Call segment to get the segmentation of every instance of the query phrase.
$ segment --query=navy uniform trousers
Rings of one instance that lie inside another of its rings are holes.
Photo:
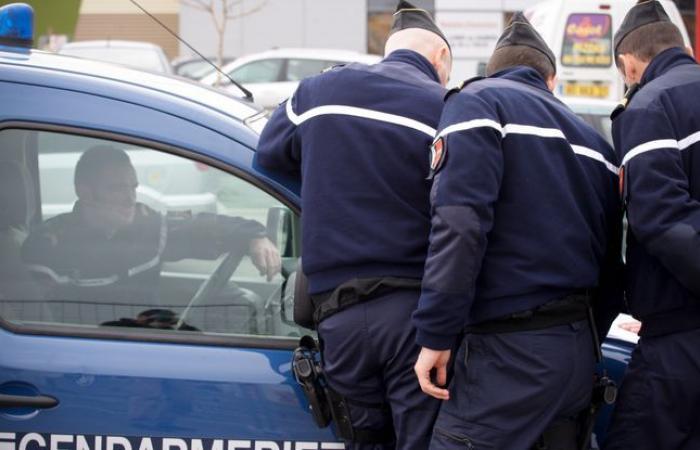
[[[633,449],[638,450],[700,450],[700,380],[697,375],[700,371],[700,328],[656,337],[642,337],[634,351],[623,381],[613,414],[612,425],[609,431],[603,448],[607,450]]]
[[[440,404],[438,400],[424,394],[421,390],[413,369],[420,348],[415,344],[415,330],[411,324],[411,314],[416,308],[420,290],[403,289],[393,291],[350,307],[323,320],[318,327],[323,349],[324,372],[331,387],[347,399],[353,426],[357,428],[382,429],[393,424],[396,442],[384,444],[370,444],[348,443],[347,448],[355,450],[427,450],[433,425]],[[386,403],[388,408],[378,408],[373,406]]]
[[[547,428],[559,422],[575,420],[578,414],[589,405],[592,390],[595,360],[591,333],[587,321],[579,322],[538,330],[493,334],[466,334],[455,357],[454,377],[449,387],[450,399],[443,403],[435,427],[430,449],[516,450],[529,450]],[[576,450],[575,438],[565,446],[548,450]]]

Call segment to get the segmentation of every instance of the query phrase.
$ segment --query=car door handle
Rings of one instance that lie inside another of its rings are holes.
[[[21,407],[28,407],[38,409],[45,409],[54,407],[59,403],[57,399],[47,396],[32,396],[10,395],[0,394],[0,408]]]

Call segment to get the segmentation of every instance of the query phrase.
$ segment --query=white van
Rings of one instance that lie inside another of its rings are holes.
[[[624,83],[615,65],[613,53],[613,37],[628,10],[638,2],[635,0],[549,0],[534,5],[526,10],[525,14],[553,51],[557,57],[557,80],[556,95],[563,97],[586,97],[618,101],[624,93]],[[681,16],[675,4],[668,0],[661,1],[670,18],[680,29],[687,46],[691,45]]]

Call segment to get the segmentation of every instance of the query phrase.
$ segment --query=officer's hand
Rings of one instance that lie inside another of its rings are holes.
[[[617,326],[622,329],[635,334],[639,334],[640,331],[642,326],[642,323],[638,321],[634,320],[635,321],[632,321],[621,323]]]
[[[255,238],[250,241],[249,254],[253,263],[259,271],[261,275],[267,275],[267,281],[270,281],[276,274],[280,272],[281,262],[279,252],[273,243],[267,238]]]
[[[447,367],[451,354],[451,350],[432,350],[424,347],[421,350],[414,368],[416,374],[420,385],[423,392],[436,398],[443,400],[449,400],[449,390],[434,385],[431,379],[431,370],[436,369],[436,384],[443,386],[447,383]]]

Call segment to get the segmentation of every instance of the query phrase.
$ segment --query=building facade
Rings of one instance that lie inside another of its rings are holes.
[[[172,59],[181,53],[177,39],[156,23],[128,0],[82,0],[73,40],[79,41],[99,39],[147,41],[161,46],[168,57]],[[179,33],[180,21],[180,0],[137,0],[138,3],[176,33]]]

